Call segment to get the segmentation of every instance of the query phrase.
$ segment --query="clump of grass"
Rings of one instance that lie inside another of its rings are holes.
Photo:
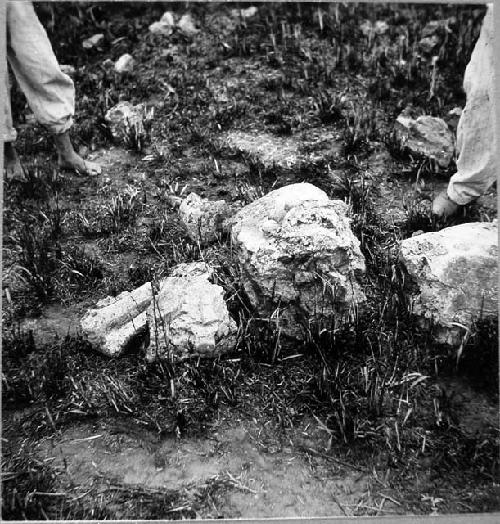
[[[21,272],[38,299],[43,303],[48,301],[52,295],[54,290],[54,277],[57,267],[57,256],[60,256],[60,252],[54,249],[55,242],[51,234],[46,229],[35,233],[32,227],[26,225],[18,232],[16,243],[20,249],[19,264]]]
[[[29,432],[38,436],[52,432],[59,418],[60,412],[56,406],[58,401],[65,398],[69,390],[69,382],[70,368],[63,352],[63,345],[57,343],[48,347],[38,348],[33,344],[26,346],[19,353],[19,344],[9,336],[4,335],[3,341],[6,352],[3,358],[3,374],[2,401],[7,409],[29,407],[32,413],[23,423],[23,431]],[[24,335],[24,339],[30,342],[29,335]]]
[[[102,263],[100,260],[88,254],[82,249],[78,247],[70,247],[64,250],[59,265],[57,280],[58,295],[63,297],[65,293],[80,293],[99,284],[104,276],[104,271]]]
[[[432,214],[430,205],[424,208],[413,200],[406,209],[406,219],[404,223],[401,227],[401,236],[404,238],[408,237],[417,232],[426,232],[437,231],[439,228],[439,222]]]
[[[199,260],[201,255],[200,246],[192,241],[187,235],[186,230],[180,222],[178,218],[168,215],[163,218],[158,222],[151,226],[147,238],[147,245],[145,248],[148,252],[153,253],[159,256],[161,260],[163,271],[168,272],[168,270],[178,264]]]
[[[135,221],[142,206],[141,196],[138,188],[130,186],[128,186],[125,192],[111,197],[110,202],[106,207],[107,213],[111,222],[111,227],[114,232],[120,232],[123,228],[133,224]]]
[[[2,519],[7,520],[46,520],[50,519],[51,512],[49,508],[54,505],[54,499],[48,493],[52,493],[56,478],[56,473],[51,466],[38,460],[30,450],[23,449],[26,443],[14,455],[9,457],[3,464],[2,485]]]
[[[72,292],[79,292],[88,286],[97,283],[103,276],[101,263],[88,255],[81,249],[69,246],[63,248],[61,242],[63,218],[59,208],[49,209],[47,214],[40,212],[43,222],[38,230],[34,229],[30,221],[22,225],[20,229],[14,234],[12,240],[19,249],[18,264],[20,277],[26,282],[38,301],[42,303],[48,303],[56,296],[63,297]],[[35,221],[40,225],[38,216]]]
[[[214,115],[214,120],[219,130],[225,130],[230,128],[234,123],[236,121],[243,118],[246,114],[248,110],[248,103],[244,102],[236,102],[232,103],[225,104],[222,108],[217,110]]]
[[[346,125],[343,132],[344,150],[344,154],[346,158],[350,157],[369,147],[370,143],[378,140],[379,136],[379,123],[375,109],[368,110],[362,107],[353,107],[345,118]]]
[[[196,509],[204,505],[204,491],[210,489],[208,485],[200,490],[191,497],[188,489],[156,489],[122,483],[117,480],[94,480],[91,486],[75,489],[69,483],[63,471],[57,470],[48,463],[40,461],[33,450],[31,442],[25,441],[22,447],[4,463],[3,482],[2,513],[3,520],[40,520],[119,519],[124,518],[151,519],[168,517],[173,519],[196,518]]]
[[[472,327],[465,343],[457,357],[457,369],[460,374],[468,378],[472,384],[479,389],[486,392],[495,398],[498,397],[499,385],[498,383],[499,379],[498,374],[492,372],[492,370],[498,369],[498,321],[489,319],[487,320],[479,319]]]
[[[112,224],[111,213],[109,212],[109,208],[101,208],[94,208],[91,212],[84,211],[76,213],[75,218],[76,226],[80,234],[85,238],[92,239],[109,236],[112,232],[113,229]]]
[[[327,91],[319,91],[314,100],[314,105],[321,123],[326,124],[333,124],[343,119],[343,114],[341,108],[341,104],[338,96]]]
[[[151,142],[151,136],[152,122],[154,114],[154,107],[148,111],[144,110],[140,120],[135,118],[132,122],[128,119],[125,120],[123,133],[124,137],[124,141],[127,148],[135,152],[140,153],[144,151],[145,146]]]
[[[145,283],[153,280],[156,274],[155,269],[151,263],[144,262],[131,265],[128,269],[128,276],[129,280],[134,287],[139,287]]]

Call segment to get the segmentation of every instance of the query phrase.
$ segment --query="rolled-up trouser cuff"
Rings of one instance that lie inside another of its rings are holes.
[[[6,130],[0,134],[0,140],[4,142],[15,142],[17,138],[17,132],[14,130]]]
[[[52,134],[63,134],[73,125],[74,105],[74,84],[70,77],[62,72],[60,68],[45,30],[36,15],[31,2],[9,0],[7,7],[7,55],[9,63],[16,79],[26,97],[28,103],[37,121]]]
[[[55,135],[57,135],[65,133],[72,127],[73,123],[73,119],[74,118],[70,117],[65,121],[67,122],[60,122],[56,124],[50,125],[44,125],[45,128],[50,132]]]
[[[450,179],[447,189],[447,194],[449,198],[457,204],[461,206],[465,205],[473,201],[482,195],[483,191],[479,191],[468,183],[453,182]]]

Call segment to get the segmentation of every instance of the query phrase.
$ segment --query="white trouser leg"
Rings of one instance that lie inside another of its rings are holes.
[[[62,73],[45,30],[37,17],[31,2],[16,0],[10,0],[7,5],[7,54],[8,60],[16,79],[25,95],[28,103],[38,122],[54,134],[64,133],[71,127],[74,113],[74,85],[70,77]]]
[[[457,132],[457,149],[458,153],[457,168],[457,173],[450,178],[447,192],[449,197],[459,205],[465,205],[486,192],[496,179],[498,171],[498,162],[495,148],[494,131],[493,98],[494,87],[493,82],[494,67],[493,62],[493,8],[489,6],[483,22],[480,36],[476,44],[464,76],[464,87],[467,97],[467,101],[459,122]]]
[[[10,94],[10,82],[9,73],[6,66],[5,70],[4,81],[1,86],[1,100],[3,101],[4,117],[4,128],[0,136],[0,139],[5,142],[13,142],[17,139],[17,134],[13,124],[11,109]]]

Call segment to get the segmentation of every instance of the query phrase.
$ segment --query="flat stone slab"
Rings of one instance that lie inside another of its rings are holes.
[[[268,167],[277,166],[285,168],[293,168],[305,163],[318,162],[324,159],[341,153],[342,145],[340,138],[333,132],[321,129],[307,130],[307,136],[277,136],[267,133],[232,131],[226,135],[226,142],[231,148],[248,155]]]

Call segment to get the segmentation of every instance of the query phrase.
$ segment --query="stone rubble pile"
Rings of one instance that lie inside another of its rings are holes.
[[[239,209],[222,200],[214,202],[192,193],[180,202],[179,215],[192,239],[201,243],[214,242],[222,232],[230,232],[232,251],[242,286],[256,317],[270,322],[283,335],[297,341],[305,340],[313,332],[335,329],[354,317],[367,300],[361,286],[366,265],[359,242],[351,229],[348,206],[342,201],[329,199],[325,192],[309,183],[296,183],[277,189]],[[215,356],[235,349],[238,329],[227,308],[222,287],[214,283],[214,270],[203,261],[177,265],[168,277],[161,281],[156,291],[149,282],[133,291],[103,299],[81,319],[81,327],[88,340],[108,356],[118,356],[134,346],[144,348],[147,360],[166,358],[181,359],[194,355]],[[475,320],[497,316],[498,252],[498,224],[494,222],[472,223],[446,228],[438,232],[422,233],[400,242],[400,258],[414,284],[415,293],[412,297],[412,312],[439,343],[458,345]]]
[[[223,296],[224,292],[222,287],[210,282],[213,276],[213,270],[204,263],[178,264],[170,276],[161,281],[158,293],[154,292],[150,281],[131,292],[125,292],[115,297],[108,297],[98,302],[95,308],[89,310],[80,321],[80,326],[84,334],[96,349],[109,356],[119,356],[131,348],[136,350],[141,347],[146,348],[146,359],[167,358],[181,359],[190,355],[213,356],[234,348],[236,342],[237,326],[229,315]]]

